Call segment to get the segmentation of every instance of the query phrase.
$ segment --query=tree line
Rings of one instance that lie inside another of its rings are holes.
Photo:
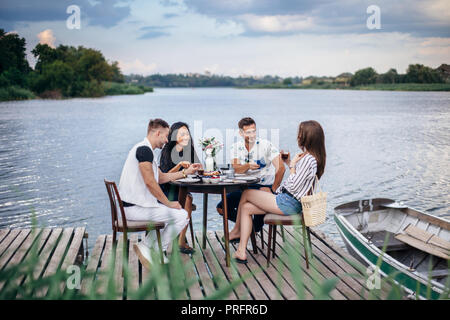
[[[107,94],[121,94],[123,89],[129,90],[129,85],[118,86],[113,83],[124,83],[125,79],[116,61],[109,63],[100,51],[80,46],[76,47],[63,45],[53,48],[46,44],[37,44],[31,52],[37,60],[34,69],[31,68],[26,57],[26,44],[25,39],[14,33],[7,33],[0,28],[0,100],[27,98],[27,89],[30,95],[35,94],[44,98],[77,97],[98,97]],[[133,93],[144,93],[140,88],[135,88]]]

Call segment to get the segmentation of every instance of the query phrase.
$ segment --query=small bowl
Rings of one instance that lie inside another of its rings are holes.
[[[204,183],[211,183],[211,178],[203,177],[202,179]]]
[[[220,182],[220,178],[218,177],[216,178],[211,178],[210,181],[211,183],[216,184]]]

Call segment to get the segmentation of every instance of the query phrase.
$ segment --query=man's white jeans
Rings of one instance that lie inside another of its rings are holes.
[[[181,209],[176,209],[170,208],[162,204],[158,203],[158,207],[143,207],[135,205],[130,207],[124,207],[127,220],[149,220],[157,222],[165,222],[165,227],[161,231],[161,241],[163,250],[166,250],[171,242],[183,229],[189,222],[187,210]],[[151,248],[157,249],[158,247],[156,232],[154,230],[149,232],[143,241],[143,243]]]

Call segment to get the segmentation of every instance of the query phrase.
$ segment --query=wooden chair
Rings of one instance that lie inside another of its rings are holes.
[[[128,240],[127,236],[128,232],[140,232],[144,231],[148,234],[148,231],[155,230],[156,232],[159,249],[161,257],[161,262],[164,263],[164,259],[162,247],[160,230],[166,226],[163,222],[147,221],[137,221],[133,220],[127,221],[124,210],[123,203],[121,199],[115,182],[104,179],[104,181],[108,194],[110,202],[112,222],[113,238],[113,244],[116,245],[116,236],[117,232],[122,232],[125,252],[128,252]],[[117,205],[120,209],[121,220],[118,216]]]
[[[288,225],[299,225],[298,221],[299,221],[298,216],[288,216],[276,214],[269,213],[265,214],[264,223],[269,225],[269,229],[267,255],[267,267],[269,267],[270,259],[271,246],[272,248],[273,259],[275,257],[277,226],[279,225],[283,226]],[[301,221],[303,237],[303,243],[305,252],[306,262],[307,269],[309,269],[309,262],[307,246],[309,246],[310,251],[312,257],[312,250],[310,232],[310,228],[305,226],[303,215],[301,215]],[[306,237],[307,232],[308,242],[307,244]],[[283,231],[281,235],[284,235]]]

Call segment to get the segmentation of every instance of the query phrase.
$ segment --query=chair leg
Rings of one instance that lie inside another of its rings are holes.
[[[250,234],[253,250],[254,254],[257,254],[258,253],[256,245],[256,237],[254,229],[252,229],[251,236]]]
[[[190,230],[192,243],[192,247],[195,248],[194,232],[193,228],[192,217],[191,218],[189,223],[190,225]]]
[[[309,249],[311,257],[312,260],[314,258],[312,250],[311,237],[310,233],[310,229],[309,227],[305,228],[307,229],[308,241]]]
[[[271,247],[272,233],[273,225],[270,224],[269,227],[268,243],[267,246],[267,267],[269,267],[270,259],[270,251]]]
[[[157,229],[156,230],[158,245],[159,249],[161,258],[161,263],[164,264],[164,259],[162,247],[160,231],[161,230]]]
[[[308,251],[307,246],[308,246],[306,237],[307,238],[305,225],[303,221],[302,222],[302,228],[303,240],[304,252],[305,250],[306,266],[308,270],[309,268],[309,264]]]
[[[260,232],[261,242],[262,249],[264,249],[264,232],[263,228]]]
[[[285,239],[284,228],[285,227],[281,226],[281,233],[283,242],[287,241]]]
[[[276,242],[277,229],[277,225],[274,225],[273,232],[273,245],[272,254],[272,258],[275,258]]]
[[[117,231],[113,229],[113,244],[117,243],[116,242],[116,239]]]

